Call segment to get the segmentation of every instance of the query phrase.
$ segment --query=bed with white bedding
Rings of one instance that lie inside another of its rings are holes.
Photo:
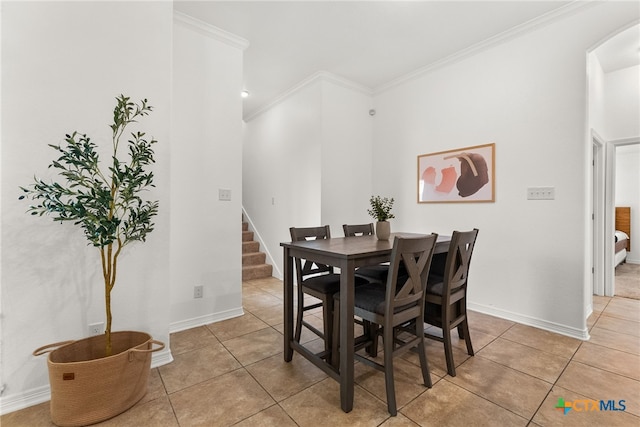
[[[614,268],[625,261],[629,250],[630,252],[630,207],[616,207],[615,212],[616,217],[615,222],[614,244],[615,249],[614,256]]]

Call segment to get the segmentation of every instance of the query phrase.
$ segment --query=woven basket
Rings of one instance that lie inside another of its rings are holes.
[[[33,354],[37,356],[48,353],[48,367],[51,392],[50,412],[52,422],[60,426],[81,426],[96,423],[113,417],[129,409],[146,394],[152,353],[164,349],[164,343],[152,339],[150,335],[142,332],[128,331],[112,332],[112,356],[104,357],[106,336],[104,334],[83,339],[52,344],[36,349]],[[154,343],[160,347],[152,348]]]

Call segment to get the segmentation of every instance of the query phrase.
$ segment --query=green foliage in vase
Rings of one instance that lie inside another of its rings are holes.
[[[63,180],[59,182],[46,182],[36,177],[30,186],[20,187],[24,192],[20,199],[28,198],[35,202],[28,210],[32,215],[50,215],[54,221],[70,221],[82,229],[88,242],[99,250],[105,289],[106,331],[106,356],[111,355],[111,326],[112,322],[111,303],[111,292],[116,282],[117,260],[124,246],[135,241],[145,241],[147,236],[154,228],[153,218],[158,212],[158,201],[143,200],[142,194],[153,186],[154,173],[145,169],[154,162],[153,144],[158,141],[146,138],[144,132],[133,132],[128,142],[128,156],[124,160],[118,157],[121,139],[128,125],[149,114],[153,110],[145,98],[139,103],[131,102],[129,97],[119,95],[113,112],[111,161],[106,170],[101,167],[97,146],[87,135],[76,132],[66,136],[64,145],[48,145],[60,155],[48,167],[56,169]]]
[[[393,206],[394,200],[393,198],[390,198],[378,196],[371,196],[370,200],[370,204],[371,208],[367,210],[370,216],[379,221],[386,221],[395,217],[391,212]]]

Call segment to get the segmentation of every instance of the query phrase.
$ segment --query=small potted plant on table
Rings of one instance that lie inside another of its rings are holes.
[[[371,208],[368,209],[368,214],[376,220],[376,235],[379,240],[388,240],[390,236],[390,223],[387,221],[395,217],[391,212],[394,203],[394,199],[380,196],[371,196],[370,203]]]
[[[117,262],[125,246],[135,241],[145,241],[154,226],[152,220],[158,211],[158,201],[143,201],[142,194],[153,186],[153,173],[144,169],[154,162],[153,140],[146,139],[144,132],[133,132],[128,142],[128,157],[125,161],[118,157],[119,142],[128,125],[153,111],[146,99],[137,104],[120,94],[113,113],[112,136],[112,151],[108,168],[101,170],[97,145],[86,135],[75,132],[66,136],[64,145],[50,145],[60,156],[48,166],[57,170],[64,180],[49,183],[37,178],[29,187],[20,187],[25,193],[19,198],[32,200],[36,203],[27,210],[34,216],[51,215],[54,221],[71,222],[83,230],[90,247],[97,248],[103,274],[106,317],[106,329],[104,334],[78,340],[47,345],[34,351],[34,356],[47,353],[51,394],[50,408],[52,421],[60,426],[75,426],[91,424],[110,418],[127,410],[146,394],[152,352],[164,349],[164,344],[151,338],[148,333],[132,331],[112,332],[111,293],[116,282]]]

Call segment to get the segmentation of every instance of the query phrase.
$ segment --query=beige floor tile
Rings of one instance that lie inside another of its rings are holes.
[[[312,332],[308,329],[303,327],[301,333],[300,343],[304,344],[311,341],[319,339],[318,335]],[[284,335],[284,325],[285,324],[281,323],[273,326],[273,328],[279,332],[280,334]],[[295,330],[294,328],[294,332],[295,334]]]
[[[401,408],[409,402],[428,389],[424,384],[421,370],[419,366],[409,362],[400,357],[396,357],[393,362],[394,366],[394,381],[396,402],[397,408]],[[385,373],[375,369],[362,363],[355,364],[355,382],[364,389],[386,403],[387,401],[385,381]],[[379,354],[375,361],[381,364],[383,363],[383,355]],[[431,377],[432,383],[437,381],[439,377]]]
[[[520,324],[516,324],[500,337],[506,339],[535,348],[542,351],[560,356],[568,359],[572,357],[582,341],[569,337],[529,326]]]
[[[170,334],[170,346],[172,355],[175,356],[182,353],[196,349],[218,342],[216,338],[207,327],[202,326]]]
[[[283,356],[283,352],[275,355],[248,366],[246,369],[271,396],[275,401],[279,402],[293,395],[318,382],[328,377],[325,373],[299,354],[295,354],[291,362],[285,362]]]
[[[571,361],[555,385],[595,400],[625,400],[627,405],[626,411],[640,417],[640,403],[637,398],[640,394],[640,382],[626,377],[609,372],[577,362]]]
[[[558,378],[562,371],[569,362],[569,359],[544,352],[528,346],[500,338],[499,338],[478,352],[477,354],[492,361],[543,380],[552,383]]]
[[[0,418],[0,426],[5,427],[55,427],[55,424],[52,423],[50,419],[50,403],[49,401],[3,415]]]
[[[274,401],[243,368],[223,375],[170,395],[170,399],[180,426],[229,426],[245,419],[273,405]]]
[[[144,403],[136,405],[129,410],[118,416],[94,425],[102,427],[121,427],[140,426],[144,425],[158,427],[178,427],[179,425],[173,411],[169,398],[167,396]]]
[[[272,328],[268,328],[240,336],[223,342],[224,345],[243,366],[246,366],[271,356],[282,352],[284,347],[283,339],[283,335]]]
[[[515,324],[514,322],[485,314],[469,310],[467,313],[469,328],[475,331],[478,331],[488,335],[496,337],[501,335]]]
[[[633,321],[636,322],[640,322],[640,300],[625,298],[613,298],[602,313],[609,316],[610,316]]]
[[[248,287],[253,287],[262,291],[270,294],[279,298],[279,299],[283,299],[284,295],[284,290],[282,281],[278,279],[271,277],[273,278],[263,279],[255,283],[249,283]]]
[[[601,313],[599,312],[593,312],[587,319],[587,326],[588,330],[591,330],[596,323]]]
[[[584,342],[581,346],[572,360],[579,362],[640,381],[640,355],[625,352],[605,347],[587,342]]]
[[[640,424],[640,419],[625,411],[592,411],[592,405],[583,401],[590,400],[588,397],[568,390],[561,387],[555,386],[551,391],[532,420],[536,424],[541,426],[558,427],[589,427],[596,426],[619,427],[628,427]],[[566,404],[576,404],[576,409],[570,410],[565,414],[563,409],[558,409],[559,399],[563,399]],[[590,410],[583,410],[588,407]],[[621,408],[619,404],[617,407]]]
[[[629,320],[621,319],[616,317],[612,317],[604,313],[602,314],[596,322],[595,327],[635,336],[636,337],[640,337],[640,326],[637,322]]]
[[[206,326],[220,341],[224,341],[238,337],[255,331],[264,329],[270,326],[249,312],[244,314],[244,315],[231,319],[206,325]]]
[[[212,345],[188,352],[176,355],[172,363],[159,367],[159,371],[168,393],[172,393],[224,374],[241,367],[237,360],[228,352],[222,344],[217,343]]]
[[[590,332],[590,343],[638,355],[640,355],[640,337],[635,336],[595,327]]]
[[[284,322],[284,308],[282,304],[257,309],[251,312],[255,316],[267,324],[271,326],[280,324]]]
[[[236,427],[296,427],[295,423],[283,409],[278,405],[274,405],[234,425]]]
[[[474,356],[456,369],[456,377],[445,377],[445,379],[475,394],[515,413],[527,419],[531,418],[551,388],[552,384],[515,370],[503,366],[481,356]]]
[[[526,426],[528,420],[517,415],[508,409],[503,408],[464,389],[448,381],[448,377],[435,384],[433,388],[422,394],[418,398],[411,402],[401,410],[402,414],[419,425],[426,426],[458,427],[463,426],[485,426],[489,427],[502,426]]]
[[[142,403],[166,396],[167,394],[165,387],[159,372],[159,368],[155,368],[150,370],[148,387],[146,395],[143,397],[139,403]]]
[[[594,295],[593,298],[593,308],[594,312],[602,312],[605,308],[612,298],[610,297],[600,296]]]
[[[431,369],[439,376],[443,376],[447,375],[447,368],[445,352],[443,343],[429,339],[426,339],[426,348],[427,358]],[[470,358],[466,351],[466,346],[463,351],[458,347],[452,347],[452,349],[454,364],[456,368],[466,361]],[[417,354],[414,353],[415,357],[414,361],[418,362]]]
[[[491,342],[496,339],[496,335],[490,335],[484,332],[470,328],[470,335],[473,349],[476,352],[487,345]],[[450,331],[450,335],[452,340],[452,347],[457,348],[466,353],[467,349],[465,340],[459,338],[456,328]],[[440,337],[442,337],[442,329],[432,326],[430,326],[424,330],[430,334]]]
[[[419,427],[419,425],[415,423],[401,413],[400,412],[394,417],[390,417],[384,422],[379,427]]]
[[[261,292],[260,294],[250,295],[243,297],[243,307],[250,312],[258,309],[281,304],[283,303],[282,299],[265,292]]]
[[[352,411],[348,413],[342,411],[340,404],[339,384],[332,379],[328,378],[279,403],[299,426],[305,427],[338,426],[348,426],[352,427],[367,426],[378,426],[389,417],[386,404],[356,385],[354,391],[355,397]]]

